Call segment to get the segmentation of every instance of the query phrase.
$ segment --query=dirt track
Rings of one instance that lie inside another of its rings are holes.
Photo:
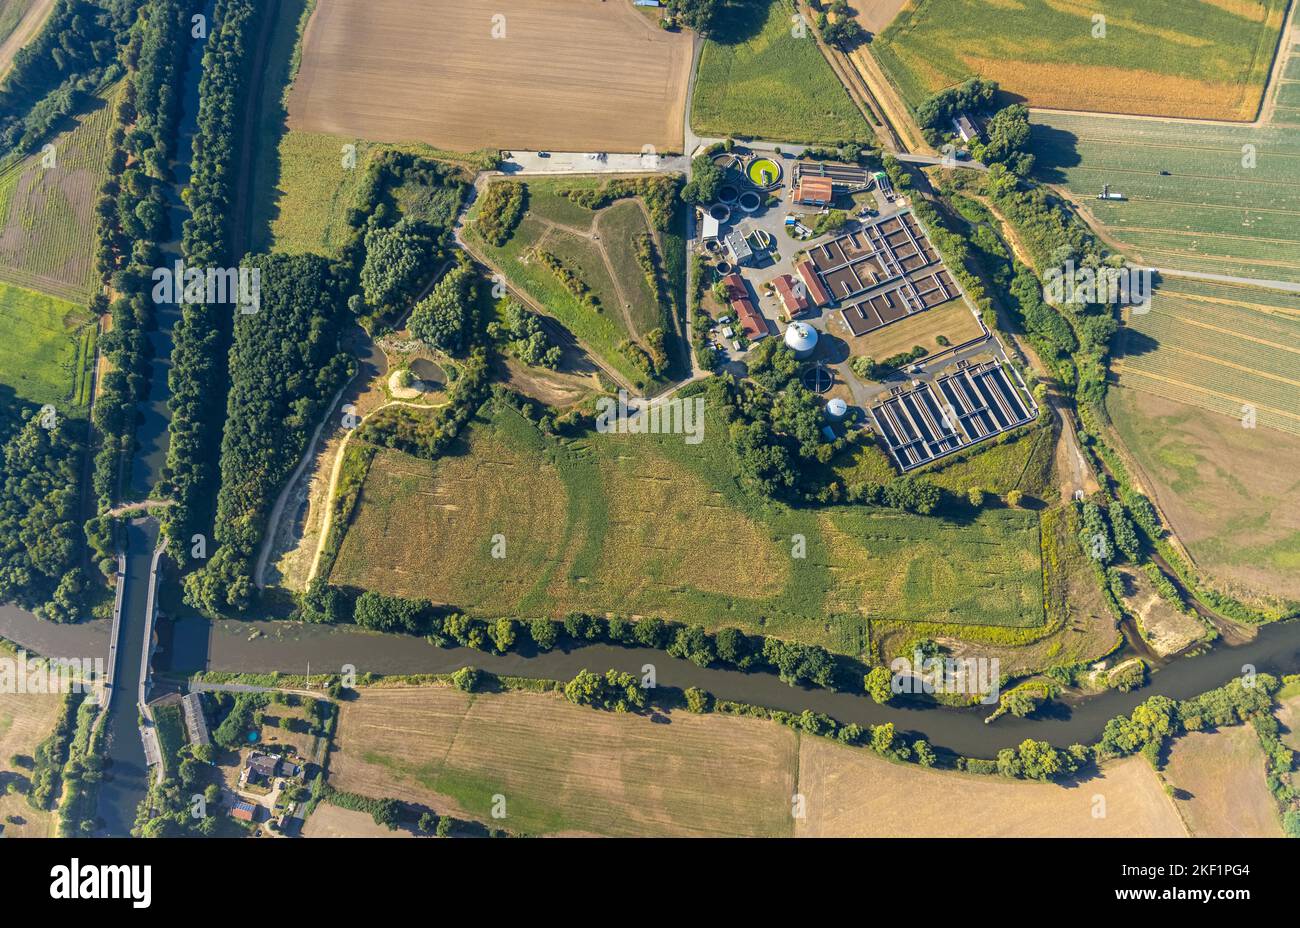
[[[549,0],[544,5],[522,0],[502,0],[490,7],[433,0],[320,0],[304,35],[302,65],[289,99],[290,127],[384,141],[422,141],[436,147],[465,151],[488,148],[587,150],[638,152],[650,144],[660,151],[679,151],[692,49],[690,35],[663,31],[627,4],[585,0]]]

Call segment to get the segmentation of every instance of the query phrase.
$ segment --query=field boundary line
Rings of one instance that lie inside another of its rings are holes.
[[[1201,386],[1143,370],[1126,364],[1121,361],[1116,361],[1113,366],[1117,373],[1146,378],[1203,394],[1238,403],[1247,403],[1247,400]],[[1256,408],[1280,415],[1287,418],[1294,419],[1300,424],[1300,415],[1257,403],[1252,403]],[[1130,387],[1135,390],[1141,387]]]
[[[1300,347],[1288,345],[1245,334],[1240,332],[1195,319],[1169,314],[1160,313],[1167,318],[1177,322],[1206,329],[1275,349],[1300,355]]]

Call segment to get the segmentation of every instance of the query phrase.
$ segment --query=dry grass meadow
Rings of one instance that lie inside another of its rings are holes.
[[[825,739],[810,737],[800,740],[799,789],[806,799],[807,817],[796,826],[797,837],[1183,837],[1186,833],[1156,774],[1144,759],[1133,757],[1106,766],[1101,776],[1073,786],[1026,782],[932,770],[892,763],[864,750],[846,747]],[[1104,805],[1104,817],[1093,816]]]
[[[406,830],[390,830],[386,827],[375,823],[372,816],[368,813],[342,808],[322,802],[303,825],[302,834],[304,838],[408,838],[412,835]]]
[[[290,128],[384,141],[419,141],[456,151],[503,148],[640,152],[646,144],[663,151],[681,150],[684,100],[691,62],[691,40],[687,34],[666,32],[624,3],[605,3],[600,0],[551,0],[543,5],[522,0],[503,0],[490,6],[404,0],[320,0],[304,34],[302,64],[289,97]]]
[[[22,794],[5,794],[3,784],[18,777],[30,780],[30,771],[11,763],[14,756],[33,757],[37,745],[52,733],[64,699],[58,695],[20,694],[0,694],[0,825],[2,837],[47,837],[53,824],[50,813],[34,810]],[[21,824],[8,823],[5,819],[12,814],[24,820]]]
[[[869,751],[794,732],[773,722],[712,714],[699,716],[680,711],[648,717],[604,713],[568,704],[559,694],[510,693],[469,695],[444,686],[363,687],[357,700],[342,704],[330,781],[337,788],[370,796],[389,796],[529,834],[751,836],[1083,836],[1090,837],[1185,836],[1186,831],[1159,777],[1144,760],[1134,757],[1106,766],[1101,776],[1070,787],[930,770],[887,761]],[[330,810],[306,831],[327,835],[363,832],[370,820],[344,823]],[[494,795],[505,795],[507,818],[493,821],[489,813]],[[793,819],[791,801],[795,793],[805,797],[805,819]]]
[[[1179,738],[1171,750],[1164,777],[1178,792],[1175,797],[1180,812],[1194,837],[1283,837],[1276,805],[1265,783],[1265,759],[1255,731],[1251,725],[1241,725],[1212,732],[1195,732]]]
[[[946,350],[935,338],[943,335],[953,347],[984,335],[980,323],[962,299],[957,299],[889,325],[863,336],[856,337],[851,334],[839,313],[831,314],[828,321],[828,331],[845,341],[852,356],[864,356],[880,360],[909,351],[918,344],[932,354]]]
[[[866,621],[915,623],[917,619],[996,631],[1001,639],[1036,639],[1044,632],[1039,515],[1016,509],[990,509],[963,523],[867,507],[842,507],[824,514],[759,503],[738,488],[723,424],[707,418],[703,443],[688,446],[678,435],[589,435],[563,445],[546,437],[516,411],[504,407],[471,428],[466,445],[433,462],[382,449],[376,454],[329,578],[334,584],[435,601],[475,615],[561,616],[571,610],[639,616],[654,615],[713,628],[733,625],[755,634],[775,634],[857,655],[867,646]],[[807,538],[807,558],[792,559],[790,539],[797,534]],[[504,536],[504,557],[492,557],[494,536]]]
[[[1263,600],[1300,597],[1300,487],[1293,462],[1300,460],[1300,437],[1263,427],[1243,428],[1241,420],[1137,389],[1111,389],[1107,404],[1122,440],[1139,467],[1144,485],[1152,492],[1176,533],[1208,579],[1243,596]]]
[[[441,813],[452,812],[528,834],[667,835],[789,835],[798,751],[796,735],[788,729],[760,720],[672,713],[653,717],[620,715],[572,705],[556,694],[511,693],[474,696],[443,687],[375,687],[362,689],[357,700],[342,703],[330,783],[342,790],[427,804]],[[489,814],[496,794],[505,795],[507,818],[495,821]]]

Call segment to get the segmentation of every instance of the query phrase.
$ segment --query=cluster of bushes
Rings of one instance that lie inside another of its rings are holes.
[[[79,515],[84,423],[47,413],[23,403],[0,414],[0,602],[15,602],[54,622],[74,622],[80,620],[88,581],[81,566],[84,536]]]
[[[952,121],[960,114],[978,116],[992,109],[999,87],[996,81],[975,78],[968,80],[954,87],[947,88],[933,95],[916,108],[917,121],[929,143],[937,146],[953,132]]]
[[[570,294],[576,298],[583,306],[597,313],[603,311],[599,300],[589,286],[576,271],[563,260],[551,252],[538,248],[533,253],[543,266],[550,270]]]
[[[395,831],[404,824],[417,832],[438,837],[470,836],[508,837],[509,833],[501,829],[488,829],[476,822],[461,820],[449,815],[443,815],[394,798],[375,798],[336,789],[324,781],[322,777],[312,785],[313,802],[326,801],[338,807],[371,815],[376,825]]]
[[[664,331],[660,326],[642,335],[642,342],[624,340],[619,347],[620,352],[646,377],[652,379],[662,378],[665,374],[669,361],[666,350]]]
[[[1284,834],[1289,837],[1300,838],[1300,790],[1297,786],[1293,773],[1297,759],[1296,752],[1279,738],[1280,726],[1275,715],[1261,713],[1252,717],[1252,722],[1266,757],[1266,783],[1276,803],[1281,816]]]
[[[800,732],[832,739],[847,745],[866,746],[882,756],[896,761],[914,762],[924,767],[934,767],[939,757],[926,739],[907,735],[897,731],[893,723],[888,722],[865,728],[854,723],[842,723],[827,715],[806,710],[801,713],[795,713],[727,700],[713,700],[701,690],[694,698],[687,691],[688,708],[692,703],[703,709],[711,704],[712,710],[723,714],[759,718],[777,722]]]
[[[256,255],[244,263],[260,272],[263,296],[257,313],[237,315],[229,358],[230,382],[220,461],[221,476],[214,528],[215,552],[208,563],[185,577],[186,600],[192,605],[208,612],[246,608],[253,593],[252,568],[276,492],[292,471],[325,407],[351,372],[352,359],[339,346],[348,315],[337,280],[326,258],[309,255]]]
[[[865,356],[857,356],[852,359],[850,365],[854,373],[862,379],[877,381],[882,379],[894,370],[905,366],[927,355],[928,351],[923,347],[918,345],[907,351],[889,357],[880,362]]]
[[[526,209],[527,187],[523,183],[511,181],[495,181],[488,186],[480,203],[475,227],[484,240],[494,247],[503,247],[511,237]]]
[[[488,355],[483,347],[473,349],[460,369],[460,376],[451,384],[447,405],[429,411],[403,406],[389,407],[378,412],[362,425],[358,437],[364,441],[428,458],[436,458],[459,436],[488,394],[491,373]]]
[[[164,488],[174,503],[161,516],[171,555],[180,563],[194,535],[208,536],[217,495],[218,457],[222,441],[227,385],[226,355],[235,308],[185,302],[173,331],[172,365],[169,374],[171,416]],[[182,229],[182,251],[187,267],[209,269],[231,265],[231,224],[243,115],[249,73],[253,60],[251,46],[262,24],[263,5],[251,0],[216,0],[211,27],[203,56],[190,182],[185,195],[190,214]]]
[[[77,112],[99,85],[115,80],[122,71],[117,59],[119,42],[123,39],[143,0],[107,0],[97,4],[82,0],[57,0],[40,32],[16,53],[0,90],[0,146],[7,151],[31,152],[37,148],[64,118]]]
[[[681,180],[680,175],[650,175],[636,178],[616,178],[606,181],[600,188],[565,188],[557,190],[557,194],[587,209],[599,210],[621,199],[640,196],[646,204],[652,224],[658,230],[666,230],[670,227],[676,208]]]
[[[145,332],[153,325],[154,309],[149,290],[150,273],[161,259],[159,244],[170,236],[163,190],[171,175],[169,164],[175,150],[179,101],[190,16],[197,0],[151,0],[133,27],[122,58],[128,65],[128,77],[117,105],[116,123],[109,140],[108,171],[96,208],[98,241],[95,268],[118,296],[109,307],[101,294],[92,301],[91,310],[99,315],[106,307],[112,316],[112,327],[101,335],[98,346],[111,368],[99,381],[93,419],[100,441],[94,460],[92,484],[100,510],[108,508],[119,498],[124,469],[133,452],[138,405],[148,397],[151,347]]]
[[[99,788],[103,781],[107,747],[107,725],[102,725],[92,732],[100,709],[95,701],[87,699],[82,701],[76,716],[76,731],[62,775],[63,794],[59,804],[59,835],[63,837],[87,837],[93,834],[98,826],[98,806]]]
[[[603,675],[584,669],[578,672],[564,687],[564,695],[572,704],[589,706],[598,709],[623,713],[643,711],[647,704],[647,691],[632,674],[610,669]]]
[[[487,327],[487,334],[525,364],[547,368],[553,370],[557,368],[562,357],[562,350],[552,340],[543,328],[538,315],[526,309],[514,300],[508,300],[500,320],[491,321]]]
[[[76,725],[77,711],[86,694],[71,692],[65,695],[61,711],[51,734],[38,745],[34,753],[31,784],[27,799],[32,808],[39,810],[51,809],[59,796],[62,782],[61,775],[69,756]]]
[[[867,32],[858,21],[854,11],[845,0],[832,0],[826,7],[818,12],[817,27],[826,42],[841,49],[847,50],[866,40]],[[835,15],[835,20],[831,20],[829,15]]]

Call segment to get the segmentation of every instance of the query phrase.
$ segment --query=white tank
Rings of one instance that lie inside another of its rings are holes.
[[[826,408],[827,414],[834,419],[840,419],[847,413],[847,404],[842,398],[834,397],[828,401]]]
[[[804,322],[794,322],[786,329],[784,335],[785,344],[794,352],[797,358],[803,359],[809,357],[815,349],[818,338],[818,333],[814,328]]]

